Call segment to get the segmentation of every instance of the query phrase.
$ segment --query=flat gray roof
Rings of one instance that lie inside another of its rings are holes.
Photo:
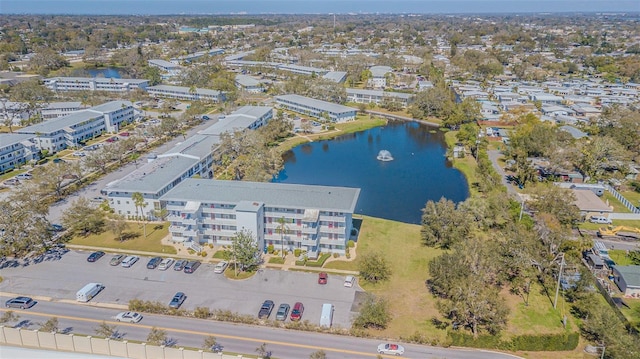
[[[151,59],[147,61],[151,64],[159,65],[160,66],[170,68],[176,68],[180,67],[180,66],[168,61],[160,59]]]
[[[184,180],[160,198],[165,201],[190,201],[228,203],[238,203],[244,201],[252,201],[263,202],[267,206],[272,206],[288,208],[300,208],[317,209],[327,211],[336,211],[353,213],[360,193],[360,188],[273,183],[237,181],[227,181],[207,179],[196,179],[190,178]]]
[[[234,115],[239,115],[241,114],[255,117],[257,119],[263,116],[273,109],[271,108],[273,107],[265,106],[243,106],[232,113],[228,116],[227,117]]]
[[[254,78],[250,76],[240,74],[236,75],[236,76],[235,80],[243,86],[247,87],[248,86],[257,86],[261,83],[260,82]]]
[[[86,77],[55,77],[53,78],[49,78],[45,81],[50,81],[54,80],[58,81],[73,82],[77,81],[80,82],[88,82],[93,81],[101,83],[110,83],[108,82],[117,83],[132,83],[137,84],[147,82],[149,81],[145,79],[136,79],[114,78],[100,78],[94,77],[96,78]]]
[[[347,94],[360,94],[372,96],[378,96],[382,97],[385,96],[401,98],[405,99],[409,99],[413,97],[413,94],[397,92],[387,92],[380,90],[371,90],[363,89],[347,88],[346,90]]]
[[[49,134],[79,123],[102,116],[104,114],[91,110],[83,110],[61,117],[52,119],[16,130],[17,133],[22,133],[37,134],[35,133]]]
[[[636,265],[620,266],[616,265],[612,267],[620,273],[628,287],[640,287],[640,265]]]
[[[165,91],[171,91],[180,93],[189,94],[189,87],[178,86],[164,85],[157,85],[155,86],[146,87],[148,91],[154,90]],[[219,91],[210,89],[196,88],[195,91],[196,94],[212,95],[217,96],[222,93]]]
[[[386,73],[394,71],[391,67],[387,66],[373,66],[369,69],[373,77],[384,77]]]
[[[348,72],[342,71],[331,71],[326,73],[323,77],[325,79],[336,82],[341,82],[346,77],[347,73]]]
[[[53,110],[57,109],[76,108],[81,108],[83,103],[79,102],[52,102],[47,104],[48,105],[42,109],[45,110]]]
[[[219,143],[219,137],[200,134],[197,134],[178,144],[157,157],[165,157],[173,155],[180,155],[178,154],[197,157],[200,161],[212,153],[212,147]]]
[[[281,99],[323,111],[334,113],[340,113],[357,111],[357,109],[342,105],[324,101],[302,96],[293,94],[285,95],[275,96],[276,100]]]
[[[105,191],[110,192],[118,191],[123,192],[136,192],[156,194],[175,180],[183,173],[196,164],[200,160],[181,156],[158,158],[151,162],[146,164],[119,180],[111,183],[105,187]]]
[[[8,133],[0,133],[0,148],[6,146],[8,146],[16,144],[29,139],[35,138],[34,134],[9,133]]]
[[[132,103],[129,101],[111,101],[103,104],[92,107],[90,109],[95,111],[104,112],[113,112],[123,108],[132,106]]]
[[[221,120],[209,127],[199,132],[200,134],[207,135],[216,135],[218,136],[226,132],[232,132],[247,129],[249,125],[256,121],[257,117],[241,114],[232,114]]]

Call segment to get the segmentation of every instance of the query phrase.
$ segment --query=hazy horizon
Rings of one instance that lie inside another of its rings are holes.
[[[0,7],[0,14],[103,15],[202,15],[213,14],[220,15],[243,14],[362,14],[366,13],[397,14],[405,13],[422,14],[441,14],[534,13],[609,13],[640,12],[640,2],[628,0],[615,1],[599,0],[460,0],[445,1],[441,0],[323,0],[187,0],[183,1],[169,0],[2,0]]]

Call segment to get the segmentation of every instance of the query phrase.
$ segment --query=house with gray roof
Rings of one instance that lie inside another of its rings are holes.
[[[325,118],[325,115],[331,122],[344,122],[354,120],[358,111],[353,108],[329,102],[293,94],[277,96],[275,96],[276,102],[280,107],[319,119]]]
[[[347,72],[343,71],[329,71],[322,77],[325,79],[338,83],[342,83],[346,80],[347,74]]]
[[[249,230],[261,250],[271,245],[276,248],[291,251],[295,249],[307,250],[311,257],[320,252],[345,254],[345,250],[352,228],[352,217],[361,189],[354,188],[273,183],[195,179],[185,179],[161,197],[161,206],[167,210],[170,223],[169,231],[175,242],[193,242],[203,244],[232,245],[232,239],[238,231]],[[278,229],[283,218],[288,228],[287,233],[281,234]]]
[[[640,266],[636,265],[621,266],[615,265],[611,267],[614,281],[626,298],[627,297],[636,298],[640,298]]]
[[[168,79],[172,77],[180,74],[182,70],[181,66],[172,62],[160,59],[152,59],[148,60],[149,67],[154,67],[160,69],[161,73],[161,77],[164,79]]]
[[[250,76],[242,74],[237,74],[234,82],[236,87],[242,91],[250,93],[260,93],[265,91],[265,88],[261,84],[261,82],[254,78]]]
[[[383,88],[387,86],[386,75],[394,70],[388,66],[373,66],[368,69],[370,70],[372,77],[368,80],[368,85],[377,88]]]

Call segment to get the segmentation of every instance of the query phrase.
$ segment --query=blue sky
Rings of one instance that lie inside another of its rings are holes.
[[[581,12],[640,12],[640,0],[634,0],[279,0],[278,0],[0,0],[0,14],[18,13],[41,14],[219,14],[242,13],[256,14],[273,13],[400,13],[492,13]]]

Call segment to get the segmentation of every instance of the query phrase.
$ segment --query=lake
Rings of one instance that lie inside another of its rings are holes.
[[[275,182],[302,184],[355,187],[362,188],[355,212],[360,214],[410,223],[420,223],[422,210],[428,200],[438,200],[443,196],[455,202],[464,201],[469,195],[468,186],[464,175],[452,166],[445,156],[447,148],[444,139],[444,134],[433,127],[414,122],[389,122],[388,125],[338,137],[334,139],[303,144],[286,153],[284,167]],[[393,157],[393,161],[383,162],[376,159],[380,150],[388,150]]]
[[[121,78],[120,69],[111,67],[104,68],[84,69],[80,69],[74,72],[73,76],[90,77],[116,78]]]

